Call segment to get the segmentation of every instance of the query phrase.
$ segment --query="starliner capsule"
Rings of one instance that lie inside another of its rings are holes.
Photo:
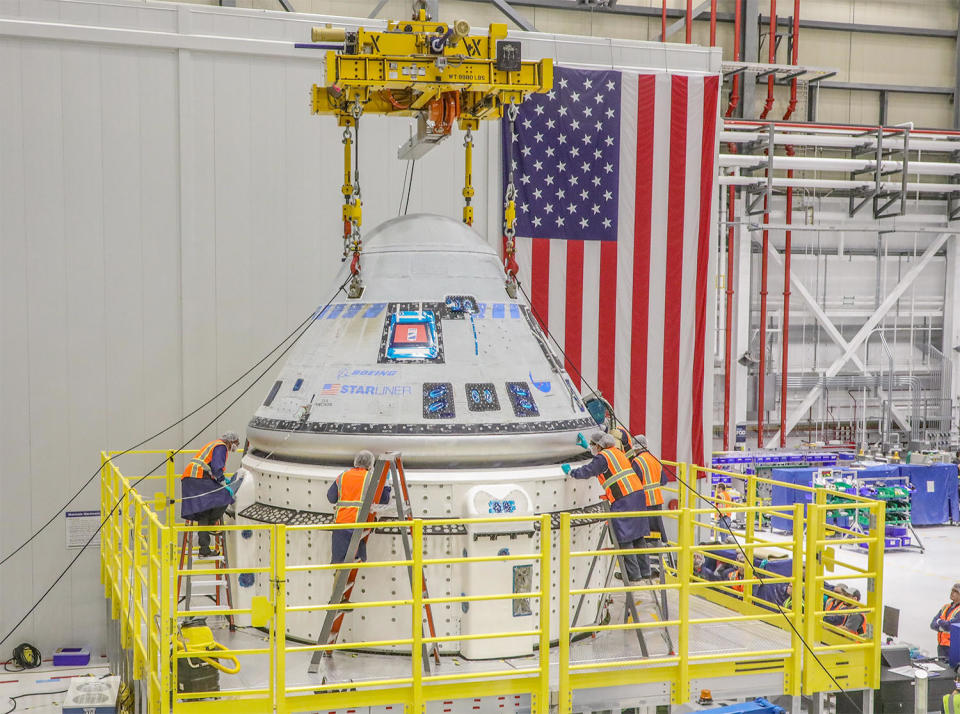
[[[598,508],[601,492],[598,483],[566,479],[559,464],[585,457],[576,435],[597,429],[597,424],[527,304],[508,295],[498,254],[467,225],[438,215],[413,215],[390,220],[367,235],[363,263],[364,293],[356,300],[340,297],[316,315],[314,324],[297,343],[247,428],[249,446],[242,463],[250,476],[236,499],[237,523],[326,523],[334,516],[327,489],[360,450],[401,452],[414,516],[425,520],[424,557],[506,555],[513,549],[529,553],[535,523],[485,524],[467,527],[430,526],[428,519],[554,513]],[[467,568],[455,565],[432,566],[428,578],[431,597],[528,591],[540,576],[538,563],[507,560]],[[438,636],[488,632],[492,619],[501,631],[526,631],[538,607],[534,598],[446,604],[433,608]],[[398,608],[360,608],[346,617],[341,640],[364,641],[409,637],[409,617]],[[353,600],[392,600],[410,597],[407,576],[399,567],[391,572],[360,570]],[[533,637],[443,643],[440,650],[474,658],[500,657],[531,653]],[[292,573],[287,580],[288,603],[323,604],[330,598],[332,579],[329,571]],[[288,542],[287,562],[329,563],[331,539],[325,531]],[[239,563],[270,562],[269,542],[261,530],[235,537],[233,555]],[[322,626],[323,612],[304,612],[287,617],[288,635],[315,642]],[[404,557],[399,537],[375,533],[367,544],[370,560],[396,560]],[[242,608],[253,595],[269,592],[267,576],[238,577],[237,597]],[[599,525],[587,521],[574,529],[574,548],[594,547]],[[348,277],[346,263],[337,284]]]

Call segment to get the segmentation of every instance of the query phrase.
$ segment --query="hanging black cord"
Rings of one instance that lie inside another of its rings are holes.
[[[208,423],[175,450],[174,454],[179,453],[191,442],[213,424],[259,382],[273,367],[306,333],[312,325],[315,317],[322,313],[333,301],[352,278],[352,274],[340,285],[325,306],[318,311],[313,312],[305,323],[301,323],[304,327],[289,344],[270,363],[254,380]],[[98,527],[91,535],[84,545],[40,597],[0,641],[0,647],[7,641],[37,608],[83,554],[86,549],[93,541],[126,497],[124,493],[117,502],[101,521]],[[169,457],[165,457],[158,465],[130,485],[133,489],[166,463]]]
[[[805,648],[827,675],[840,693],[844,695],[860,714],[864,714],[862,707],[846,692],[826,666],[799,632],[787,614],[777,602],[773,604],[802,643]],[[600,393],[583,377],[577,366],[570,361],[562,347],[545,326],[546,322],[542,320],[531,300],[518,278],[517,284],[528,303],[537,321],[543,326],[544,331],[560,352],[566,362],[573,370],[584,385],[598,394]],[[654,454],[648,451],[663,469],[698,499],[704,500],[722,517],[722,513],[716,503],[702,497],[697,490],[693,488],[675,472],[670,469]],[[765,585],[763,578],[756,571],[751,558],[750,559],[731,528],[730,535],[737,549],[742,554],[745,564],[749,563],[752,575],[760,582],[761,587]],[[620,422],[608,401],[607,407],[615,421]]]

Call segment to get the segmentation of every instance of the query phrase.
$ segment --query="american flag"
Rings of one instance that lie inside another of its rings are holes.
[[[645,433],[655,453],[666,459],[704,463],[712,436],[712,374],[704,360],[713,350],[713,334],[708,328],[716,305],[709,287],[717,268],[711,208],[714,195],[719,78],[713,75],[585,70],[557,67],[552,92],[532,96],[521,106],[512,131],[508,119],[502,125],[504,182],[512,170],[517,193],[517,255],[519,278],[544,326],[565,349],[571,378],[578,384],[577,373],[603,394],[632,433]]]

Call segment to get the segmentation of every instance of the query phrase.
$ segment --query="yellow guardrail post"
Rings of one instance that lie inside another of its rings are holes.
[[[130,601],[132,606],[129,615],[132,621],[133,675],[134,679],[142,679],[144,663],[136,645],[137,640],[142,637],[143,629],[143,610],[138,605],[143,606],[142,569],[142,558],[141,537],[143,522],[142,504],[137,499],[133,504],[133,531],[131,535],[132,551],[132,569],[131,586],[133,595]]]
[[[177,475],[175,469],[175,457],[176,451],[172,450],[167,450],[166,455],[165,486],[167,498],[167,503],[165,515],[165,525],[169,527],[175,524],[176,479]]]
[[[539,682],[536,706],[533,711],[537,714],[548,714],[550,706],[550,607],[552,520],[551,514],[543,514],[540,518],[540,561],[539,634]]]
[[[885,548],[885,503],[875,503],[870,506],[871,521],[876,523],[874,535],[877,539],[869,545],[867,570],[875,574],[866,580],[866,607],[873,608],[864,621],[871,625],[870,636],[873,647],[872,651],[867,653],[866,682],[868,686],[875,689],[880,686],[880,651],[882,635],[882,622],[881,615],[883,572],[883,556]]]
[[[792,696],[799,696],[802,691],[802,664],[804,659],[800,634],[802,623],[803,594],[804,590],[803,581],[804,566],[803,553],[804,517],[803,504],[794,504],[793,521],[792,579],[791,612],[785,614],[792,616],[791,645],[793,652],[790,659],[789,676],[789,683],[786,693]]]
[[[412,525],[412,581],[411,585],[412,595],[412,618],[411,622],[412,652],[411,660],[412,666],[412,714],[422,714],[426,711],[423,696],[423,663],[422,659],[423,637],[423,523],[423,519],[414,519]]]
[[[745,495],[746,505],[751,509],[756,509],[758,503],[757,484],[755,478],[750,474],[745,474]],[[746,515],[745,536],[747,543],[753,543],[756,525],[756,519],[763,517],[755,510],[749,510]]]
[[[173,668],[172,654],[174,643],[174,621],[173,614],[176,608],[176,596],[172,591],[172,578],[175,571],[173,559],[175,533],[169,524],[161,529],[160,614],[160,643],[158,656],[160,672],[159,714],[168,714],[172,709],[172,699],[177,688],[176,673]]]
[[[678,531],[681,549],[679,553],[678,572],[680,583],[679,600],[678,653],[679,659],[679,676],[671,699],[676,705],[687,702],[690,692],[689,644],[690,618],[690,580],[692,573],[692,560],[691,547],[694,532],[692,514],[688,507],[680,511],[680,519]]]
[[[559,626],[558,645],[558,674],[559,696],[558,714],[569,714],[572,710],[572,695],[570,687],[570,585],[571,519],[569,512],[560,513],[560,551],[558,621]]]
[[[108,541],[109,537],[109,529],[105,526],[102,531],[101,536],[101,545],[99,554],[101,583],[105,586],[105,595],[109,596],[108,571],[106,560],[106,554],[110,549],[104,547]],[[107,478],[105,478],[105,472],[107,464],[107,457],[105,452],[101,451],[100,456],[101,463],[100,474],[100,518],[102,523],[109,510],[107,503]]]
[[[157,601],[158,597],[157,588],[159,573],[154,556],[158,552],[157,531],[153,520],[148,520],[147,587],[147,624],[146,628],[147,638],[147,679],[146,683],[148,703],[148,711],[156,711],[157,705],[158,689],[155,678],[158,672],[159,650],[160,639],[158,630],[158,620],[160,613],[157,607]]]
[[[275,584],[274,605],[274,617],[268,628],[271,656],[271,679],[269,685],[273,693],[272,699],[275,712],[287,712],[285,701],[286,697],[286,626],[285,622],[286,612],[286,547],[287,533],[285,524],[278,524],[271,531],[272,542],[271,546],[272,556],[271,561],[274,565],[273,579]]]
[[[687,478],[688,472],[686,463],[678,463],[676,466],[678,493],[678,508],[682,510],[690,507],[695,507],[695,503],[691,506],[691,495],[688,488],[682,484],[687,483],[691,488],[695,488],[699,467],[694,464],[693,471],[693,483]]]
[[[804,605],[802,619],[804,639],[812,647],[819,641],[819,632],[817,611],[822,609],[821,584],[817,577],[821,569],[818,548],[816,544],[821,530],[819,524],[822,517],[821,507],[815,501],[807,504],[806,531],[806,545],[804,563],[805,580],[803,597]],[[804,693],[810,694],[818,690],[814,688],[818,665],[812,658],[805,658],[803,671]]]
[[[128,548],[132,531],[131,514],[131,489],[125,485],[123,492],[124,505],[118,509],[120,528],[120,541],[119,545],[120,561],[119,579],[120,583],[120,600],[115,603],[115,608],[120,619],[120,642],[122,648],[130,648],[130,628],[129,613],[124,612],[126,604],[129,600],[130,586],[129,569],[132,553]]]

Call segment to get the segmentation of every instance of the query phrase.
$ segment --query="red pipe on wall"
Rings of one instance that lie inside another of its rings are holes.
[[[716,47],[717,9],[717,0],[711,0],[710,19],[710,47]]]
[[[783,304],[783,315],[781,339],[782,352],[781,357],[780,433],[780,448],[786,448],[787,396],[787,386],[789,359],[789,326],[791,257],[792,231],[788,230],[785,233],[785,250]],[[791,64],[798,65],[799,8],[800,0],[794,0]],[[791,85],[791,96],[783,120],[788,120],[796,108],[797,100],[797,78],[794,78]],[[793,197],[793,187],[788,187],[786,193],[786,224],[790,225],[792,221]],[[787,145],[786,150],[787,156],[794,156],[794,146]],[[793,178],[794,171],[790,170],[787,173],[788,178]]]
[[[788,364],[790,292],[791,255],[792,231],[787,230],[785,234],[784,290],[782,295],[784,299],[781,343],[782,347],[780,410],[780,447],[784,448],[786,444],[787,400],[787,386]],[[792,224],[793,196],[792,188],[788,188],[786,194],[786,224]],[[794,172],[790,169],[787,173],[788,178],[792,178]]]
[[[691,45],[692,41],[693,4],[693,0],[687,0],[686,5],[686,43]]]
[[[733,286],[735,227],[734,228],[736,189],[731,185],[728,189],[727,269],[726,278],[726,310],[724,396],[724,411],[723,442],[725,450],[732,450],[730,439],[730,409],[732,374],[733,348],[733,302],[734,290]]]
[[[734,38],[733,61],[737,62],[741,61],[741,32],[742,0],[736,0],[734,26]],[[740,97],[739,91],[740,83],[740,73],[733,76],[729,103],[724,117],[731,117],[739,103]]]
[[[661,21],[662,25],[661,34],[661,41],[666,43],[667,39],[666,37],[667,21],[667,13],[666,0],[662,0],[662,8]]]
[[[765,393],[765,387],[764,380],[766,368],[766,332],[767,310],[768,264],[769,232],[765,227],[763,231],[762,244],[760,296],[760,327],[757,402],[758,447],[763,448],[763,433],[764,427],[763,408]],[[766,227],[769,222],[769,211],[768,200],[765,196],[763,223]]]
[[[768,57],[769,64],[775,64],[776,60],[776,25],[777,21],[776,10],[776,0],[770,0],[770,25],[768,41],[769,48]],[[775,76],[772,72],[767,79],[768,90],[764,107],[759,117],[761,119],[765,119],[774,105],[774,88]]]
[[[794,0],[794,9],[792,39],[792,43],[791,64],[798,65],[798,46],[799,24],[799,16],[800,0]],[[796,107],[798,99],[797,98],[798,78],[794,78],[791,83],[791,94],[787,109],[782,120],[785,121],[789,120]],[[793,155],[791,150],[788,154]]]

